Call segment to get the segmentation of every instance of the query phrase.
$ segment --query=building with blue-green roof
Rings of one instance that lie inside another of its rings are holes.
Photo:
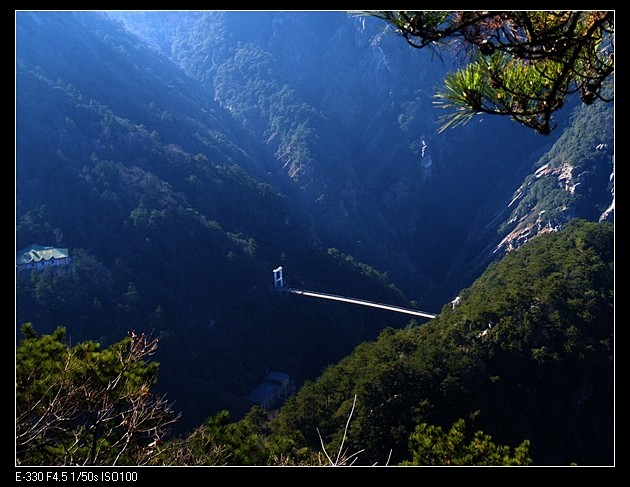
[[[69,253],[67,248],[61,248],[44,246],[33,244],[17,252],[16,257],[16,266],[18,271],[35,269],[38,270],[50,267],[57,267],[67,265],[70,261]]]

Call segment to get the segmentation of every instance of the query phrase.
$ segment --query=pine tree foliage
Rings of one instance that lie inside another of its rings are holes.
[[[98,343],[87,341],[71,346],[65,342],[65,329],[60,327],[51,335],[37,336],[31,324],[24,324],[22,331],[24,338],[16,350],[16,463],[22,465],[141,465],[149,463],[158,453],[170,427],[179,418],[166,398],[152,393],[151,388],[155,383],[158,364],[147,359],[156,352],[158,340],[131,332],[129,337],[102,350]]]
[[[507,446],[499,446],[492,442],[491,436],[479,431],[475,432],[473,439],[469,443],[465,443],[465,423],[464,419],[458,419],[447,433],[440,427],[423,423],[417,426],[414,432],[410,435],[409,444],[412,455],[412,461],[403,462],[404,465],[425,465],[506,466],[529,465],[533,462],[528,454],[530,443],[527,439],[514,449]]]
[[[457,53],[469,57],[470,62],[446,77],[444,90],[436,95],[438,107],[453,110],[442,118],[443,123],[441,130],[467,122],[475,115],[480,113],[506,115],[544,135],[549,134],[555,127],[552,118],[553,113],[560,109],[569,95],[579,92],[581,101],[590,106],[597,99],[613,100],[604,95],[602,88],[614,72],[614,11],[379,11],[371,14],[386,20],[414,48],[455,48]]]

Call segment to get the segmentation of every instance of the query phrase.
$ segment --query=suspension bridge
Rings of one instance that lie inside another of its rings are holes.
[[[395,312],[432,319],[438,315],[435,314],[408,308],[361,299],[330,294],[293,288],[289,287],[285,287],[283,277],[283,267],[279,267],[273,270],[274,278],[274,289],[279,292],[287,293],[311,297],[331,300],[343,302],[382,309]]]

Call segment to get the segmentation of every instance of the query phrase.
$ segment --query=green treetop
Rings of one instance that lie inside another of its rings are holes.
[[[418,48],[449,48],[467,57],[469,61],[464,67],[446,76],[444,90],[436,94],[438,107],[455,110],[440,118],[444,122],[440,130],[467,122],[476,114],[489,114],[506,115],[546,136],[555,128],[551,115],[563,106],[565,97],[578,92],[582,101],[590,105],[597,99],[612,101],[606,92],[606,81],[614,74],[614,11],[380,11],[369,13],[385,20],[412,46]]]
[[[159,452],[159,447],[170,426],[177,418],[173,413],[171,404],[150,392],[150,387],[155,383],[158,364],[147,360],[157,350],[157,339],[151,339],[143,334],[130,333],[130,337],[101,350],[99,343],[88,341],[70,347],[65,342],[65,329],[60,327],[52,334],[39,337],[29,323],[22,327],[23,339],[16,350],[16,464],[27,465],[142,465],[150,462]]]

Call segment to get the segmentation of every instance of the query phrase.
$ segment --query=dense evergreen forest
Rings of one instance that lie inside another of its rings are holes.
[[[309,381],[273,416],[255,407],[239,422],[232,422],[228,411],[217,413],[188,435],[168,441],[155,451],[145,446],[162,434],[160,427],[175,419],[166,407],[152,404],[150,415],[130,434],[123,425],[115,426],[98,449],[104,463],[122,457],[121,463],[220,465],[293,465],[342,464],[354,457],[359,465],[389,464],[566,465],[612,465],[614,454],[614,234],[612,224],[573,220],[563,231],[542,235],[492,265],[470,288],[463,290],[457,305],[447,305],[430,324],[411,323],[403,329],[386,328],[375,341],[366,341],[338,363],[327,368],[316,381]],[[122,391],[142,387],[142,377],[155,378],[155,368],[127,358],[148,348],[147,341],[134,337],[100,353],[96,344],[78,344],[69,356],[77,365],[64,368],[63,329],[41,339],[28,326],[18,352],[18,412],[42,411],[57,388],[74,393],[79,388],[79,404],[94,408],[93,393],[80,392],[91,376],[89,364],[98,364],[103,377],[93,387],[98,391],[108,379],[128,369]],[[54,464],[88,456],[91,427],[84,433],[68,419],[60,435],[55,427],[33,436],[31,449],[20,448],[20,460],[29,463],[47,459]],[[40,426],[25,419],[19,424],[25,435]],[[98,407],[122,399],[109,391]],[[117,425],[118,410],[113,406],[112,424]],[[35,368],[34,357],[41,357],[43,367]],[[108,420],[103,418],[100,428],[107,432]]]
[[[613,231],[611,225],[573,222],[563,232],[541,236],[493,265],[468,289],[463,291],[457,307],[446,306],[438,318],[426,325],[383,331],[376,342],[362,344],[349,356],[325,371],[317,381],[307,385],[282,410],[277,420],[281,428],[297,428],[313,447],[317,446],[316,427],[330,441],[338,440],[352,397],[357,394],[359,403],[347,442],[350,452],[364,448],[368,462],[383,461],[392,447],[394,459],[406,458],[408,432],[420,421],[447,427],[461,417],[502,443],[516,445],[525,438],[531,440],[531,456],[537,464],[610,464],[613,444]]]
[[[614,238],[614,146],[614,106],[599,102],[587,107],[570,100],[558,116],[559,129],[545,138],[504,119],[487,118],[438,134],[431,96],[455,59],[433,59],[386,32],[379,20],[334,12],[16,12],[16,253],[32,244],[67,248],[71,265],[16,272],[17,416],[34,406],[46,383],[56,384],[64,369],[52,363],[68,354],[79,364],[64,385],[85,381],[84,363],[101,364],[107,381],[123,373],[115,359],[139,344],[157,344],[150,354],[129,355],[128,389],[112,400],[114,410],[142,384],[168,403],[131,449],[117,450],[126,436],[114,428],[94,463],[199,464],[327,464],[322,445],[335,455],[345,433],[344,449],[361,464],[441,463],[446,456],[422,450],[427,439],[462,438],[452,463],[555,464],[610,464],[613,460]],[[440,314],[431,321],[373,309],[273,292],[272,270],[281,265],[288,286],[388,303]],[[245,398],[272,370],[288,374],[298,393],[271,415]],[[18,460],[24,464],[71,463],[95,454],[88,446],[63,457],[70,436],[33,440],[34,450],[18,447]],[[79,405],[90,404],[89,381],[73,395]],[[160,426],[160,448],[144,455]],[[52,365],[36,377],[37,361]],[[487,456],[470,453],[481,443]]]

